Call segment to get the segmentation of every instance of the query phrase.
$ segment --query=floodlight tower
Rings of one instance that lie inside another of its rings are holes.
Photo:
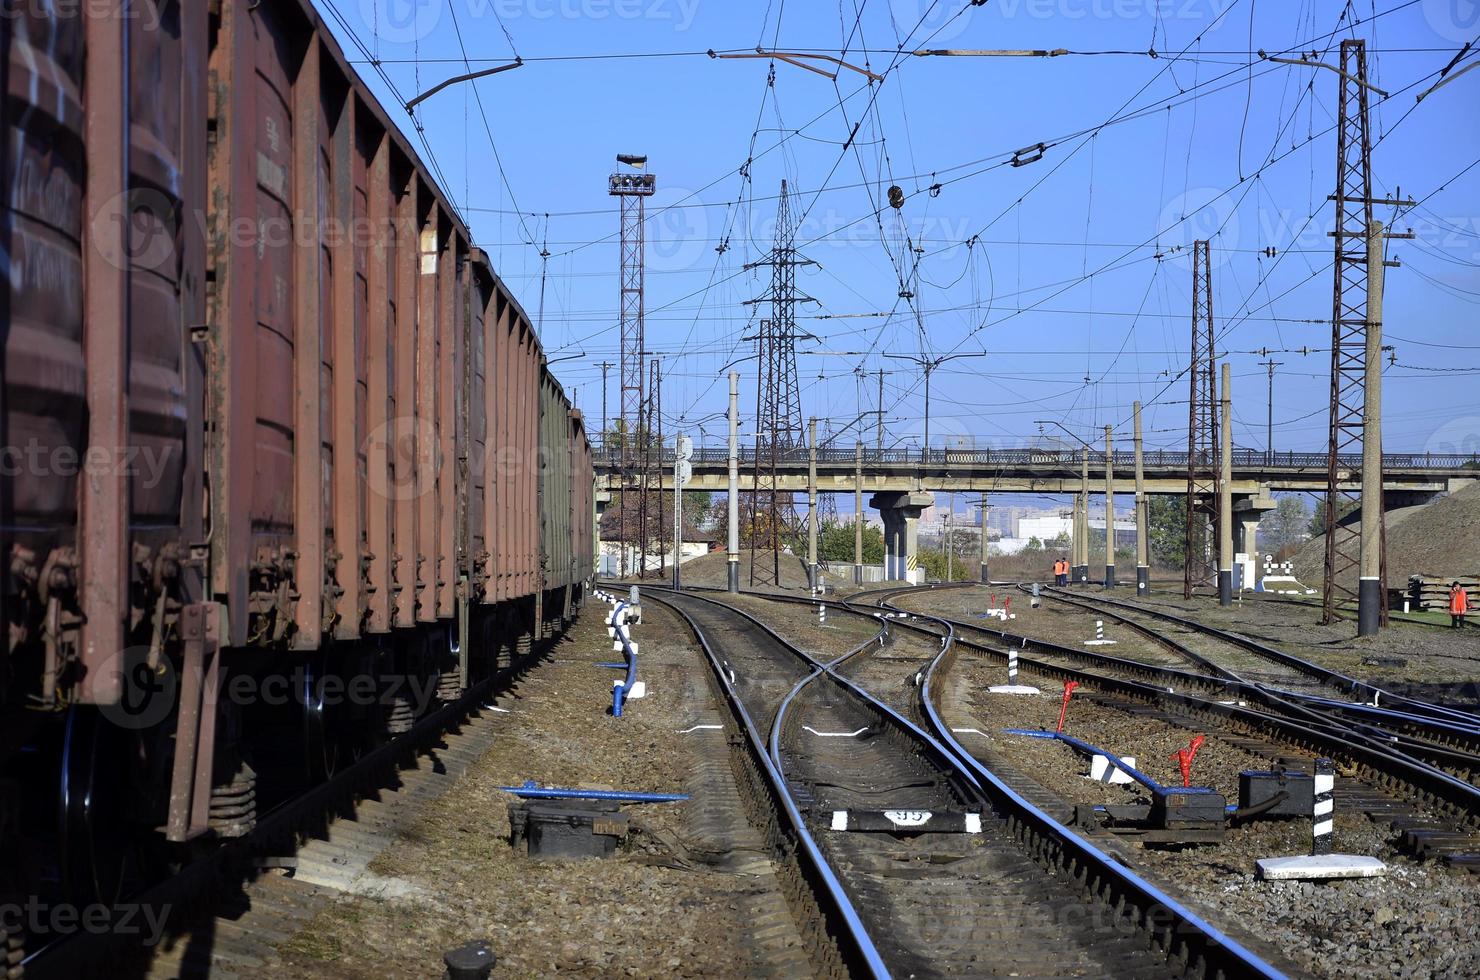
[[[621,344],[620,363],[620,416],[623,428],[621,443],[619,518],[622,575],[626,573],[626,541],[628,530],[628,503],[626,489],[634,480],[639,445],[647,437],[641,432],[644,394],[644,242],[645,200],[655,192],[656,176],[646,171],[646,154],[617,154],[617,163],[625,169],[609,175],[609,195],[619,197],[621,202],[620,291]]]

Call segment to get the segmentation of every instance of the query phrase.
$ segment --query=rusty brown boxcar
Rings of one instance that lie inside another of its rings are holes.
[[[75,900],[107,900],[148,871],[129,858],[143,841],[181,842],[246,833],[257,807],[403,729],[432,704],[400,694],[353,705],[332,704],[319,692],[272,710],[228,684],[291,675],[306,691],[325,678],[423,679],[441,701],[459,696],[568,623],[592,572],[593,469],[585,424],[549,371],[532,324],[406,138],[354,72],[307,0],[139,0],[98,12],[86,5],[21,5],[0,20],[5,120],[3,249],[0,534],[11,564],[0,597],[10,634],[0,682],[0,814],[45,870],[0,857],[0,889],[47,886]]]

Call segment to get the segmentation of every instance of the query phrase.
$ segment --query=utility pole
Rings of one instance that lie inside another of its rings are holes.
[[[1368,264],[1363,445],[1362,451],[1361,530],[1358,607],[1358,636],[1369,636],[1378,633],[1386,607],[1383,578],[1384,522],[1382,476],[1381,390],[1382,318],[1384,274],[1383,223],[1374,220],[1369,226],[1367,238]]]
[[[815,417],[809,420],[808,435],[808,560],[807,571],[810,590],[815,593],[819,588],[818,551],[818,504],[817,481],[817,421]]]
[[[863,535],[864,521],[862,487],[863,482],[862,469],[862,440],[857,440],[855,447],[855,528],[854,585],[863,585]]]
[[[928,466],[929,456],[930,388],[931,373],[942,365],[952,360],[970,357],[983,357],[987,354],[983,352],[966,352],[944,355],[931,358],[922,356],[885,353],[885,357],[908,360],[921,366],[924,377],[924,439],[922,449],[922,465]],[[881,390],[881,420],[882,418],[882,388]]]
[[[1089,489],[1089,448],[1087,444],[1082,450],[1081,488],[1079,495],[1080,529],[1077,536],[1078,543],[1075,574],[1077,580],[1086,585],[1088,584],[1089,550],[1089,526],[1088,511]]]
[[[988,513],[989,507],[987,493],[981,493],[980,506],[981,513],[980,518],[981,533],[980,548],[980,579],[983,584],[990,584],[989,569]]]
[[[732,370],[729,374],[728,448],[729,452],[728,468],[727,547],[727,576],[728,592],[735,593],[739,592],[739,505],[738,444],[739,418],[738,413],[739,373]]]
[[[884,369],[878,369],[878,413],[876,423],[876,451],[882,454],[884,435]]]
[[[1105,437],[1105,494],[1106,518],[1105,572],[1104,587],[1110,589],[1115,587],[1115,542],[1114,513],[1113,454],[1113,427],[1107,423],[1104,427]]]
[[[1222,391],[1221,412],[1222,422],[1219,482],[1218,533],[1218,592],[1220,605],[1229,607],[1232,603],[1233,554],[1232,533],[1232,489],[1231,466],[1232,449],[1231,380],[1231,366],[1226,360],[1222,365]]]
[[[647,430],[644,434],[644,448],[643,505],[641,511],[642,537],[644,552],[648,540],[646,515],[649,497],[653,498],[657,512],[653,528],[658,547],[658,571],[661,578],[665,571],[666,551],[661,540],[664,526],[664,501],[661,487],[662,471],[663,437],[661,403],[661,363],[657,357],[650,357],[649,362],[650,376],[647,400]]]
[[[681,590],[681,578],[682,514],[681,501],[682,487],[688,483],[691,475],[692,442],[683,431],[676,434],[673,476],[673,532],[674,536],[672,578],[672,588],[676,591]],[[661,484],[657,492],[661,498]]]
[[[1186,509],[1184,566],[1184,598],[1190,599],[1195,588],[1209,584],[1218,565],[1210,560],[1217,526],[1218,438],[1218,429],[1212,283],[1210,244],[1207,240],[1196,240],[1193,247],[1193,296],[1192,315]]]
[[[1261,366],[1266,366],[1268,379],[1267,390],[1266,456],[1266,465],[1272,465],[1274,456],[1274,448],[1272,438],[1272,407],[1273,381],[1276,367],[1281,366],[1283,362],[1275,362],[1271,358],[1264,361],[1258,362]]]
[[[1360,531],[1342,521],[1359,502],[1342,484],[1351,465],[1342,454],[1360,446],[1365,454],[1369,445],[1368,426],[1380,423],[1380,407],[1370,400],[1365,390],[1368,383],[1380,384],[1379,365],[1371,355],[1369,332],[1381,314],[1372,312],[1373,276],[1381,293],[1382,247],[1373,248],[1373,206],[1413,207],[1414,201],[1372,197],[1369,90],[1388,95],[1368,82],[1364,40],[1345,39],[1340,46],[1340,68],[1317,61],[1273,58],[1267,60],[1325,68],[1340,76],[1335,192],[1328,198],[1335,203],[1334,260],[1330,405],[1322,623],[1338,619],[1338,607],[1358,601],[1359,634],[1363,632],[1361,590],[1374,594],[1378,624],[1367,627],[1374,631],[1388,620],[1385,605],[1384,517],[1381,513],[1380,456],[1376,459],[1376,529],[1369,556],[1365,532],[1368,519],[1365,496],[1367,460],[1363,459],[1363,513]],[[1356,595],[1345,580],[1355,567],[1360,577]],[[1375,567],[1375,587],[1366,585],[1368,561]],[[1413,238],[1412,232],[1382,236],[1389,238]]]
[[[956,566],[955,561],[956,547],[955,525],[951,519],[955,517],[956,505],[956,494],[951,493],[946,495],[946,582],[956,578]]]
[[[1137,558],[1136,581],[1137,595],[1143,597],[1149,595],[1149,515],[1145,491],[1141,403],[1136,401],[1133,407],[1135,475],[1136,549]]]
[[[600,365],[602,372],[602,423],[601,436],[604,446],[607,439],[609,430],[608,411],[608,370],[613,366],[612,362],[603,361]]]

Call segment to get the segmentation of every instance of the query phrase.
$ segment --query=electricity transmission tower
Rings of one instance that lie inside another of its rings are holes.
[[[1371,260],[1382,262],[1380,245],[1374,249],[1373,205],[1412,206],[1412,201],[1373,198],[1371,186],[1371,145],[1369,135],[1369,89],[1364,40],[1348,39],[1341,42],[1340,93],[1337,133],[1337,176],[1335,194],[1334,266],[1329,434],[1325,523],[1326,545],[1322,602],[1323,624],[1337,619],[1339,606],[1353,607],[1357,600],[1357,570],[1361,562],[1362,535],[1359,523],[1342,520],[1357,510],[1360,500],[1349,461],[1341,458],[1346,453],[1363,453],[1365,425],[1381,426],[1377,418],[1367,419],[1367,371],[1376,367],[1375,347],[1369,352],[1369,331],[1381,331],[1369,302],[1380,310],[1381,298],[1372,296],[1372,288],[1380,289],[1382,269],[1371,269]],[[1377,526],[1379,623],[1387,624],[1386,593],[1385,524],[1379,501]],[[1410,238],[1412,233],[1384,235],[1389,238]]]
[[[1212,583],[1218,567],[1215,530],[1218,525],[1219,423],[1216,383],[1210,242],[1198,239],[1193,246],[1193,291],[1191,344],[1185,551],[1184,558],[1184,598],[1191,598],[1194,589]]]
[[[618,514],[619,527],[620,573],[625,576],[627,569],[628,487],[637,482],[638,446],[644,406],[644,238],[645,200],[655,192],[656,176],[646,172],[646,155],[618,154],[617,163],[633,169],[610,174],[608,194],[621,199],[620,293],[621,341],[620,364],[620,416],[622,427]],[[639,487],[639,509],[643,491]]]
[[[756,338],[758,358],[758,390],[756,446],[750,516],[752,558],[749,584],[780,584],[780,551],[782,527],[794,530],[794,513],[788,493],[784,501],[777,485],[777,465],[786,455],[804,448],[796,352],[795,305],[799,302],[815,302],[796,293],[795,269],[812,262],[798,256],[795,249],[795,230],[791,222],[787,182],[782,180],[778,204],[776,235],[773,249],[761,260],[744,266],[748,269],[770,265],[773,274],[769,291],[746,305],[770,302],[772,316],[762,321]],[[763,550],[771,551],[769,562],[761,558]]]

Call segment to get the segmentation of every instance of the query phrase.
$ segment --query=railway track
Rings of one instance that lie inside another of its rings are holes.
[[[1057,599],[1113,618],[1181,655],[1210,674],[1236,683],[1242,693],[1273,691],[1315,713],[1336,720],[1356,732],[1390,741],[1394,747],[1472,782],[1480,778],[1480,715],[1406,697],[1348,676],[1244,636],[1136,603],[1099,595],[1075,596],[1063,589],[1051,588],[1047,592]]]
[[[962,749],[941,719],[931,698],[934,670],[956,642],[950,628],[936,638],[899,637],[882,621],[880,636],[825,664],[804,653],[752,616],[712,598],[650,589],[645,593],[685,616],[704,647],[778,803],[792,824],[797,855],[805,860],[819,918],[826,923],[840,966],[877,976],[1082,974],[1236,976],[1276,975],[1273,967],[1125,868],[1110,855],[1034,806]],[[913,832],[923,815],[951,832]]]
[[[896,627],[938,637],[949,631],[955,638],[953,649],[1005,662],[1007,645],[1021,649],[1021,668],[1055,680],[1076,680],[1094,690],[1101,701],[1133,713],[1144,713],[1182,727],[1219,736],[1272,759],[1289,749],[1334,758],[1343,772],[1361,788],[1354,796],[1370,817],[1387,821],[1411,853],[1470,868],[1480,868],[1480,793],[1468,753],[1447,754],[1430,742],[1398,742],[1387,730],[1353,724],[1338,712],[1377,714],[1388,725],[1395,711],[1339,702],[1311,703],[1255,686],[1229,687],[1223,696],[1197,690],[1199,684],[1218,684],[1219,679],[1144,665],[939,616],[903,610],[908,617],[894,620]],[[897,609],[888,601],[895,594],[920,591],[895,588],[859,593],[838,606],[860,612],[875,608]],[[1418,715],[1411,723],[1432,729],[1435,719]],[[1165,683],[1170,676],[1191,681],[1181,688]]]

